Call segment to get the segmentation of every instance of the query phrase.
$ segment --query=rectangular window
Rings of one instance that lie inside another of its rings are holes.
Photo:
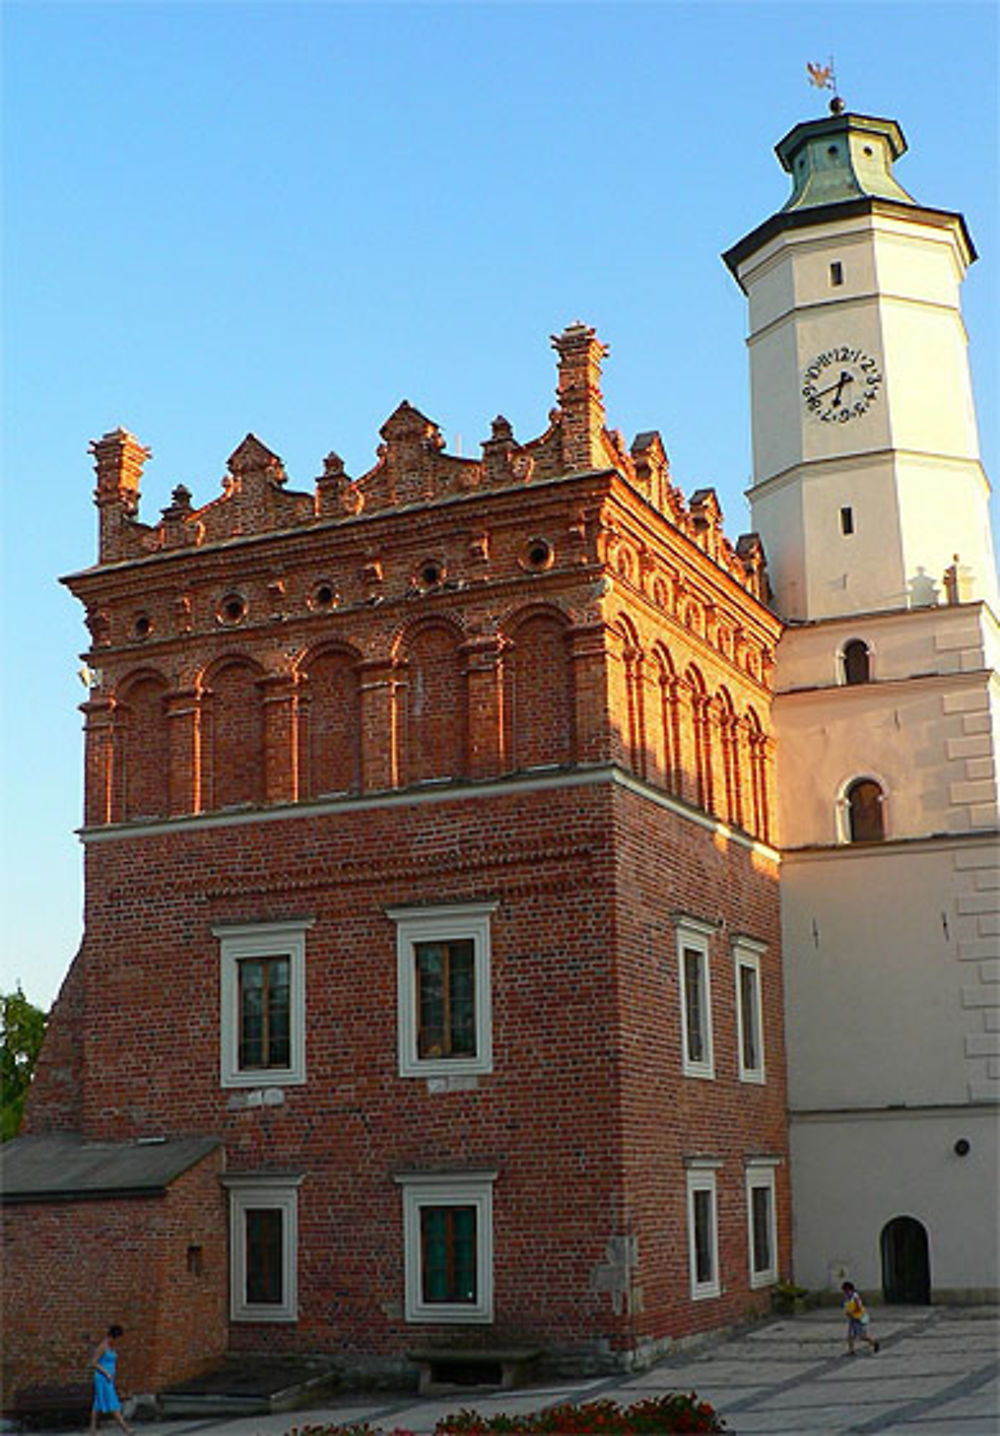
[[[280,1306],[283,1301],[283,1228],[284,1214],[280,1208],[247,1208],[244,1215],[246,1284],[245,1289],[247,1303]]]
[[[285,957],[240,958],[238,965],[240,1037],[239,1048],[240,1069],[288,1067],[290,1062],[289,993],[290,959]]]
[[[418,942],[414,944],[417,992],[417,1049],[420,1058],[476,1057],[475,995],[474,991],[475,953],[473,940],[466,939],[450,943]]]
[[[424,1206],[420,1210],[422,1299],[425,1304],[445,1302],[475,1304],[477,1297],[477,1212],[475,1206]]]
[[[777,1279],[777,1248],[775,1182],[775,1163],[760,1161],[747,1165],[747,1200],[749,1267],[750,1286],[757,1287],[773,1284]]]
[[[840,508],[840,523],[842,535],[849,536],[853,534],[854,530],[853,509],[848,506]]]
[[[396,923],[399,1071],[401,1076],[434,1078],[467,1076],[492,1071],[491,961],[491,918],[497,903],[484,903],[430,908],[400,908],[388,910],[387,916]]]
[[[305,933],[312,925],[311,918],[292,922],[218,926],[211,931],[220,941],[220,1072],[222,1087],[260,1087],[304,1084],[306,1077],[305,1052]]]
[[[687,1178],[688,1233],[691,1294],[694,1299],[717,1297],[721,1291],[718,1264],[716,1171],[699,1167],[688,1171]]]
[[[715,1275],[714,1256],[715,1234],[713,1194],[709,1190],[699,1189],[692,1193],[693,1214],[694,1271],[693,1278],[696,1285],[703,1286],[712,1282]]]
[[[830,282],[832,287],[838,287],[842,285],[844,281],[843,267],[842,262],[835,261],[830,264]]]
[[[232,1321],[277,1322],[295,1322],[297,1314],[298,1177],[257,1174],[223,1176],[230,1195],[230,1313]]]
[[[417,1323],[487,1323],[493,1320],[493,1274],[492,1187],[497,1173],[489,1172],[409,1173],[395,1177],[403,1192],[405,1307],[406,1321]]]
[[[736,992],[738,1059],[740,1081],[764,1083],[765,1078],[761,982],[761,959],[765,950],[764,946],[748,938],[738,938],[734,945]]]
[[[696,949],[685,948],[683,953],[684,969],[684,990],[688,1061],[693,1064],[703,1064],[707,1057],[707,1005],[705,999],[704,954]]]
[[[683,918],[678,921],[678,946],[682,1057],[684,1075],[706,1078],[714,1078],[714,1068],[709,951],[709,936],[714,930],[711,926],[691,918]]]

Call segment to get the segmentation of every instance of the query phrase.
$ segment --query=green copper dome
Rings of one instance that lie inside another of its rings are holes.
[[[892,172],[892,164],[907,148],[901,129],[895,121],[848,113],[835,113],[826,118],[797,125],[776,145],[776,152],[783,167],[792,177],[793,191],[782,211],[805,209],[867,197],[887,199],[910,204],[916,203],[896,180]]]

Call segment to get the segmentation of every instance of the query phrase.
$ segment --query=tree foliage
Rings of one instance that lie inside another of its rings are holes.
[[[31,1004],[18,985],[14,991],[0,994],[0,1141],[7,1141],[17,1135],[29,1086],[46,1028],[46,1014]]]

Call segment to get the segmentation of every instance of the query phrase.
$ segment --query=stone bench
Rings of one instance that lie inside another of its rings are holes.
[[[35,1385],[15,1391],[10,1402],[4,1402],[5,1414],[23,1427],[44,1427],[51,1424],[82,1424],[88,1421],[93,1402],[93,1389],[90,1383]]]
[[[407,1359],[417,1364],[419,1373],[419,1391],[421,1395],[437,1394],[455,1387],[472,1386],[491,1386],[507,1390],[522,1384],[527,1380],[534,1364],[542,1354],[538,1348],[502,1348],[434,1347],[408,1351]]]

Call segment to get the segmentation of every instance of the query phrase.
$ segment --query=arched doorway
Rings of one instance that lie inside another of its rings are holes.
[[[909,1304],[930,1304],[930,1272],[929,1247],[926,1229],[918,1220],[907,1216],[899,1216],[887,1223],[882,1232],[880,1241],[881,1249],[883,1294],[886,1303]]]

